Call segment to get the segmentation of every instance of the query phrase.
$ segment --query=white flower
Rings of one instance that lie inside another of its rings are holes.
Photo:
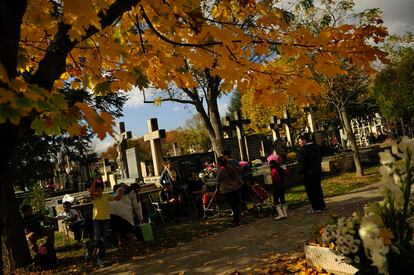
[[[372,217],[368,216],[363,218],[361,224],[359,231],[360,236],[367,252],[367,257],[371,258],[374,266],[376,266],[381,273],[387,273],[386,266],[386,254],[388,253],[389,247],[385,246],[382,239],[380,235],[380,230],[377,224],[373,221]]]
[[[359,248],[357,245],[353,244],[349,247],[351,253],[355,254],[355,252],[356,254]]]
[[[385,150],[384,152],[379,152],[380,162],[383,165],[387,165],[391,164],[395,162],[395,158],[392,155],[389,150]]]
[[[410,154],[411,158],[411,164],[413,164],[414,158],[414,139],[409,138],[406,136],[404,136],[402,140],[398,145],[399,151],[403,153],[403,156],[401,157],[405,158],[406,157],[405,154],[407,152]]]
[[[346,255],[350,254],[350,250],[347,246],[343,245],[341,248],[341,253],[345,255]]]
[[[344,261],[345,263],[350,264],[352,263],[352,259],[348,257],[344,257]]]

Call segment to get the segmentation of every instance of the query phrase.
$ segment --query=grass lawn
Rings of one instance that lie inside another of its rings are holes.
[[[361,177],[356,176],[355,172],[351,172],[345,173],[338,175],[328,175],[323,177],[322,182],[322,186],[325,198],[330,197],[341,195],[356,189],[376,183],[380,182],[380,175],[378,171],[378,166],[372,166],[364,169],[365,176]],[[300,207],[308,203],[308,201],[305,190],[304,185],[300,185],[289,188],[286,192],[286,200],[290,208],[295,208]]]
[[[116,265],[121,262],[136,260],[147,255],[152,254],[164,249],[175,247],[181,243],[186,242],[205,237],[209,235],[227,230],[229,227],[228,222],[232,219],[229,215],[229,211],[222,211],[222,215],[218,216],[212,216],[207,220],[203,220],[190,217],[187,221],[180,224],[170,224],[163,226],[158,223],[154,230],[155,240],[147,243],[129,244],[127,249],[119,248],[113,245],[107,249],[107,257],[108,265]],[[356,177],[354,173],[346,173],[338,175],[329,175],[325,176],[322,182],[325,197],[337,196],[362,187],[379,182],[380,175],[377,167],[365,168],[365,177]],[[71,245],[63,242],[63,235],[57,232],[56,237],[56,246],[59,260],[58,265],[58,269],[54,271],[62,274],[75,273],[92,272],[96,267],[95,265],[89,266],[84,265],[84,256],[86,251],[86,247],[76,247],[73,240]],[[303,185],[291,187],[287,190],[286,199],[290,208],[296,208],[308,203],[305,191]],[[242,223],[247,224],[267,216],[271,213],[267,208],[259,212],[250,212],[242,218]],[[292,262],[302,261],[300,258]],[[279,270],[273,270],[279,272]]]

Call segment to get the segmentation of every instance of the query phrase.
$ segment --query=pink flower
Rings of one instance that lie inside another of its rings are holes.
[[[245,161],[240,161],[239,164],[240,167],[244,167],[249,165],[249,163]]]
[[[275,154],[272,154],[267,157],[267,162],[274,161],[276,161],[277,162],[279,166],[283,164],[283,160],[281,156],[280,158],[280,156]]]

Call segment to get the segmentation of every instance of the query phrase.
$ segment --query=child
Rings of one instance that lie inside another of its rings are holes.
[[[23,215],[23,224],[26,236],[27,237],[30,249],[32,249],[37,254],[38,250],[37,240],[44,237],[48,237],[46,241],[54,249],[54,230],[48,227],[42,226],[42,222],[46,222],[47,218],[41,214],[37,214],[33,213],[33,208],[29,205],[26,204],[21,207],[21,211]]]
[[[287,218],[287,207],[285,199],[285,191],[284,178],[286,174],[286,170],[280,167],[284,163],[281,157],[277,155],[271,155],[268,159],[271,171],[272,182],[273,186],[274,194],[273,192],[274,203],[278,216],[274,220],[279,220]],[[280,205],[278,204],[280,200]]]
[[[94,230],[93,239],[89,246],[88,250],[85,257],[85,261],[90,261],[93,252],[95,248],[99,248],[98,261],[98,267],[104,267],[105,248],[105,244],[107,237],[108,230],[110,217],[110,211],[109,201],[116,200],[116,201],[120,200],[123,195],[123,189],[119,188],[117,193],[114,197],[108,194],[103,194],[103,184],[100,178],[96,177],[93,182],[90,188],[90,193],[93,203],[93,226]]]
[[[64,211],[55,217],[55,219],[59,220],[63,220],[68,226],[70,230],[74,232],[74,237],[78,244],[80,244],[81,240],[81,233],[82,221],[83,223],[80,213],[76,210],[71,208],[71,203],[66,201],[63,204]]]

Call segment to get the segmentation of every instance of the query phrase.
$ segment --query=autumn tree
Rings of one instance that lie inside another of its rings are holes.
[[[207,130],[204,125],[198,113],[191,118],[186,121],[185,126],[177,129],[177,139],[178,145],[184,149],[184,151],[188,151],[193,145],[198,145],[206,152],[212,149],[212,145]]]
[[[311,65],[322,73],[342,72],[338,68],[339,60],[346,59],[359,66],[368,68],[371,61],[382,58],[382,53],[369,44],[369,40],[379,41],[384,34],[380,25],[351,25],[327,28],[315,35],[304,27],[290,26],[285,20],[283,11],[268,1],[220,1],[216,3],[209,1],[179,0],[175,1],[149,0],[30,0],[15,1],[0,0],[0,35],[2,39],[0,47],[0,134],[3,139],[0,167],[0,234],[3,238],[13,267],[21,267],[29,263],[30,258],[14,193],[13,184],[6,167],[23,134],[29,129],[34,129],[37,134],[58,134],[65,129],[72,135],[83,135],[87,122],[100,139],[112,132],[113,116],[106,112],[94,109],[83,101],[72,105],[57,91],[69,82],[74,89],[81,87],[97,94],[103,94],[130,89],[134,86],[141,88],[151,85],[166,90],[173,82],[177,88],[191,91],[190,95],[198,94],[200,85],[189,70],[208,73],[215,91],[209,100],[215,101],[218,92],[228,92],[237,87],[242,93],[253,87],[267,98],[277,99],[282,86],[285,93],[296,95],[299,102],[309,94],[319,92],[319,86],[312,79]]]
[[[413,81],[414,71],[414,47],[400,47],[393,50],[391,63],[381,70],[381,71],[376,77],[373,84],[373,90],[380,107],[381,114],[390,119],[403,118],[407,123],[412,119],[414,111],[414,85]]]
[[[367,93],[367,88],[368,80],[367,75],[374,72],[372,68],[363,64],[351,64],[347,58],[340,58],[335,61],[337,66],[342,69],[342,73],[336,71],[320,70],[316,67],[313,67],[314,78],[324,87],[324,91],[319,94],[335,107],[348,140],[351,146],[354,161],[356,169],[356,174],[362,176],[363,172],[358,147],[351,126],[351,118],[349,112],[351,107],[352,99],[357,99]],[[320,33],[327,29],[335,27],[346,29],[350,27],[349,22],[351,22],[365,32],[369,32],[373,31],[373,25],[379,28],[374,30],[383,34],[373,40],[376,42],[383,42],[387,33],[385,29],[382,25],[381,13],[379,9],[369,9],[359,13],[353,12],[354,0],[342,0],[338,1],[322,0],[320,6],[309,5],[303,10],[307,11],[299,19],[297,24],[309,26],[313,33]],[[353,38],[357,40],[363,37],[356,34]],[[325,63],[331,63],[328,57]],[[384,58],[382,61],[387,62]]]

